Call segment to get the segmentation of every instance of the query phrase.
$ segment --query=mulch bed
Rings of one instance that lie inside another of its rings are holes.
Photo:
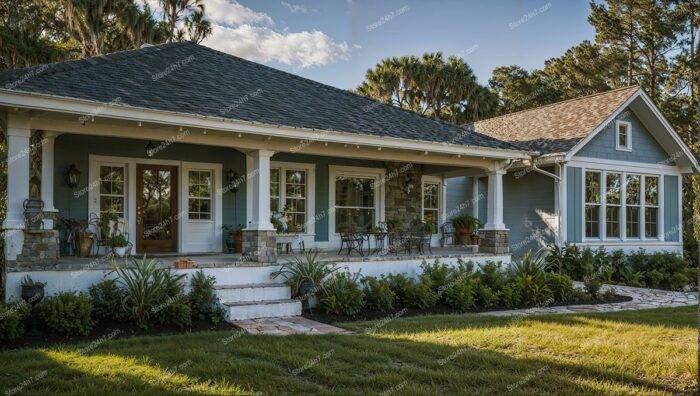
[[[52,347],[82,343],[90,343],[106,339],[119,339],[140,336],[161,336],[214,331],[233,331],[239,329],[229,323],[224,321],[215,326],[209,321],[194,322],[188,329],[170,325],[152,325],[146,330],[130,323],[101,323],[95,326],[89,336],[68,336],[42,331],[41,324],[37,324],[37,331],[31,331],[31,325],[29,319],[25,325],[25,334],[18,339],[0,346],[0,351],[23,348]]]
[[[385,312],[369,310],[363,310],[355,317],[351,317],[326,313],[319,307],[315,308],[311,313],[304,311],[302,315],[309,319],[328,324],[339,323],[353,321],[360,321],[381,320],[393,315],[397,315],[398,312],[404,312],[399,316],[406,317],[428,315],[450,314],[477,313],[491,311],[502,311],[516,309],[525,309],[533,307],[506,308],[502,307],[486,308],[479,308],[466,311],[458,310],[442,304],[439,304],[429,309],[405,308],[399,307],[390,312]],[[625,302],[632,301],[632,297],[618,295],[614,295],[613,298],[605,300],[600,299],[596,300],[581,300],[569,302],[565,304],[558,304],[549,307],[582,305],[593,305]]]

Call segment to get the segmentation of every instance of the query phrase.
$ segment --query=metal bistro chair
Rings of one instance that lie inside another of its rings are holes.
[[[412,223],[412,237],[411,241],[416,245],[417,249],[420,254],[424,254],[425,246],[427,246],[432,255],[431,242],[431,236],[427,230],[427,224],[421,221],[417,221]]]
[[[375,243],[375,247],[374,252],[377,253],[383,252],[385,248],[386,242],[388,238],[388,227],[386,222],[378,222],[378,226],[382,232],[374,234]]]
[[[351,251],[356,250],[363,257],[363,249],[364,237],[361,233],[354,232],[351,227],[345,226],[341,227],[339,232],[341,239],[341,245],[338,254],[340,254],[345,246],[347,250],[347,255],[350,255]]]
[[[453,246],[455,243],[455,237],[456,229],[454,223],[449,220],[441,225],[440,230],[441,230],[440,245],[441,247],[445,247],[448,237],[450,240],[450,242]]]

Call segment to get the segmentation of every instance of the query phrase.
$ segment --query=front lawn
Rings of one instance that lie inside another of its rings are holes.
[[[235,332],[216,332],[156,337],[138,337],[104,341],[97,338],[93,343],[43,349],[22,349],[0,353],[0,389],[6,394],[34,394],[38,395],[83,394],[115,395],[132,394],[324,394],[498,394],[507,393],[540,394],[675,394],[694,390],[697,370],[697,324],[695,307],[609,314],[542,316],[526,318],[504,318],[484,317],[471,314],[388,318],[380,321],[344,323],[345,327],[358,331],[359,335],[299,336],[280,337],[243,335]]]

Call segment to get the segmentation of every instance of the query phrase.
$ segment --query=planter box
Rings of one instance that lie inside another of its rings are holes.
[[[187,259],[181,259],[174,262],[174,265],[176,269],[190,269],[195,268],[195,263],[193,260]]]

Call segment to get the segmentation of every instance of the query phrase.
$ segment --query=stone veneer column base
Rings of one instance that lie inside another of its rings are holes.
[[[21,254],[18,255],[14,261],[14,265],[18,267],[41,269],[45,267],[49,267],[57,263],[60,257],[59,246],[59,235],[58,230],[49,229],[45,230],[24,230],[24,240]]]
[[[243,230],[242,252],[244,257],[244,259],[256,262],[271,264],[276,263],[277,259],[276,231],[272,230]]]
[[[506,254],[509,252],[508,237],[508,230],[479,230],[479,252],[497,254]]]

